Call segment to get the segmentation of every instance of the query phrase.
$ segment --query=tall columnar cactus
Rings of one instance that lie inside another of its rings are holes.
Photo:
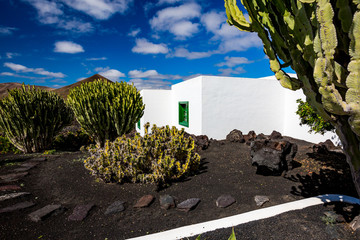
[[[307,97],[307,101],[325,121],[330,121],[335,128],[341,140],[351,168],[354,181],[360,196],[360,77],[360,0],[245,0],[241,1],[249,15],[249,23],[236,4],[236,0],[224,0],[229,24],[234,26],[243,31],[256,32],[263,42],[264,50],[270,61],[270,67],[282,86],[294,90],[301,88]],[[282,68],[292,66],[298,75],[298,79],[292,78],[284,72]]]
[[[67,106],[62,98],[55,93],[33,87],[22,85],[22,89],[14,89],[9,92],[8,96],[1,100],[0,101],[0,129],[5,132],[5,136],[21,151],[26,153],[39,152],[48,148],[51,144],[55,136],[59,133],[62,128],[71,123],[73,116],[72,110]]]
[[[144,106],[141,95],[134,86],[123,82],[118,82],[114,83],[97,80],[96,81],[82,84],[78,87],[71,90],[67,98],[68,102],[72,108],[78,121],[86,133],[94,139],[97,144],[104,146],[105,141],[108,140],[114,141],[116,137],[129,133],[134,128],[137,121],[142,117],[144,110]]]

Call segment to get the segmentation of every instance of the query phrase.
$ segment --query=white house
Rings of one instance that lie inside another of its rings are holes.
[[[334,134],[328,133],[323,136],[319,134],[308,134],[309,127],[299,125],[300,120],[296,114],[297,106],[296,100],[300,98],[305,100],[305,97],[301,90],[293,91],[283,88],[274,77],[256,78],[258,79],[214,76],[199,76],[174,85],[168,90],[154,90],[152,89],[140,91],[146,106],[143,116],[137,125],[137,131],[144,135],[143,125],[147,122],[161,126],[169,125],[179,128],[184,128],[186,132],[198,135],[206,135],[210,138],[219,139],[225,139],[227,134],[233,129],[237,129],[246,134],[253,129],[257,134],[262,133],[269,135],[274,129],[284,135],[316,143],[331,138]]]

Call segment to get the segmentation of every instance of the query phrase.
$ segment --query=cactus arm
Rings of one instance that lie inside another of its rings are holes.
[[[230,25],[234,25],[235,26],[239,29],[243,31],[253,32],[252,28],[251,23],[247,22],[247,21],[242,12],[238,7],[236,3],[236,0],[225,0],[225,4],[226,12],[228,19],[227,21]]]
[[[346,101],[349,105],[351,114],[349,121],[353,131],[360,137],[360,9],[360,4],[359,2],[358,8],[353,18],[353,23],[349,32],[349,36],[351,40],[350,45],[349,53],[351,57],[351,60],[348,66],[349,75],[346,80],[346,84],[349,90],[346,93]]]

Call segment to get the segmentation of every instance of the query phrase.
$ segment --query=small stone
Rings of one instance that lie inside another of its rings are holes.
[[[269,138],[272,140],[275,139],[282,139],[282,137],[281,133],[278,132],[274,130],[271,134]]]
[[[231,205],[237,201],[230,195],[221,195],[216,201],[216,206],[221,208],[225,208]]]
[[[0,209],[0,213],[4,213],[11,212],[18,210],[24,209],[30,207],[34,206],[36,204],[34,203],[29,201],[25,201],[25,202],[18,203],[9,207],[7,207]]]
[[[139,208],[148,207],[153,201],[155,197],[152,195],[146,195],[142,197],[141,197],[134,206],[134,208]]]
[[[40,158],[35,158],[31,159],[30,163],[31,162],[42,162],[48,160],[46,158],[42,157]]]
[[[161,208],[166,210],[172,208],[176,207],[174,199],[172,196],[168,195],[163,195],[161,196],[160,197],[160,206]]]
[[[82,221],[87,216],[89,211],[94,207],[94,204],[87,204],[85,205],[77,205],[74,209],[72,213],[68,218],[69,221]]]
[[[191,198],[189,199],[188,199],[184,201],[177,205],[178,210],[187,212],[193,209],[197,206],[200,201],[200,199],[198,198]]]
[[[3,195],[0,196],[0,201],[4,201],[6,200],[15,198],[31,194],[27,192],[19,192],[17,193],[11,193]]]
[[[257,194],[254,198],[254,199],[256,203],[256,205],[261,207],[262,206],[267,202],[271,200],[266,196],[258,195]]]
[[[33,212],[28,215],[29,216],[31,221],[37,222],[43,220],[47,217],[48,217],[53,214],[57,212],[61,212],[65,209],[60,205],[48,205],[44,207]]]
[[[31,169],[33,167],[20,167],[22,168],[17,168],[13,170],[11,171],[13,172],[17,172],[15,173],[21,172],[25,172]]]
[[[360,215],[356,216],[350,223],[350,227],[351,227],[353,231],[355,231],[359,229],[360,229]]]
[[[6,185],[4,186],[0,186],[0,191],[8,191],[19,190],[22,188],[16,185]]]
[[[108,215],[124,211],[125,210],[124,203],[126,202],[122,201],[117,201],[113,203],[106,209],[105,214],[106,215]]]

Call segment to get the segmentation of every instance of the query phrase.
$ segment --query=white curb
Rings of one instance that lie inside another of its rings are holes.
[[[200,234],[218,229],[231,227],[246,223],[271,217],[290,211],[302,209],[308,207],[322,204],[332,202],[344,202],[352,204],[356,204],[360,205],[360,199],[355,198],[344,195],[330,194],[320,195],[319,196],[295,201],[252,211],[228,217],[182,227],[162,232],[133,238],[127,240],[175,240],[187,237],[195,236]]]

